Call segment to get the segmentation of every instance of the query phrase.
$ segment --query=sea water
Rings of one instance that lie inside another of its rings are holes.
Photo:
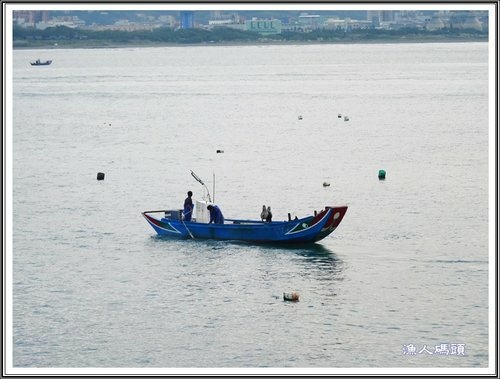
[[[487,43],[428,43],[422,44],[291,45],[279,46],[210,46],[135,48],[16,50],[13,55],[13,142],[13,156],[12,283],[13,367],[21,368],[273,368],[488,367],[488,52]],[[259,218],[262,205],[271,206],[275,220],[306,216],[326,206],[347,204],[348,212],[336,232],[315,245],[290,248],[230,242],[191,240],[180,241],[159,238],[141,215],[142,211],[181,208],[188,189],[194,192],[193,199],[202,199],[206,191],[190,174],[191,169],[202,179],[226,218]],[[32,67],[29,62],[37,58],[54,60],[50,66]],[[283,302],[283,292],[298,292],[299,302]],[[385,181],[377,178],[380,169],[387,171]],[[97,172],[105,172],[105,181],[96,181]]]

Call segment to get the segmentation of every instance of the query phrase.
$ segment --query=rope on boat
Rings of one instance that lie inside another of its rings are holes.
[[[181,216],[181,220],[184,226],[188,232],[191,238],[194,239],[195,239],[193,235],[188,228],[184,221],[182,217]],[[190,211],[183,216],[185,216],[190,213],[192,212],[192,210]]]

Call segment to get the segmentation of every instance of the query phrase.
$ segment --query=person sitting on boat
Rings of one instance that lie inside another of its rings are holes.
[[[262,206],[262,211],[260,217],[261,217],[261,221],[262,221],[266,220],[267,216],[267,210],[265,205]]]
[[[272,220],[272,215],[271,208],[269,205],[267,209],[266,222],[271,222]]]
[[[188,197],[186,198],[184,202],[184,206],[183,213],[184,221],[191,221],[191,219],[194,207],[192,199],[192,195],[193,195],[192,191],[188,191],[187,193]]]
[[[209,210],[210,214],[210,219],[209,223],[220,224],[224,224],[224,217],[220,209],[217,205],[208,205],[207,209]]]

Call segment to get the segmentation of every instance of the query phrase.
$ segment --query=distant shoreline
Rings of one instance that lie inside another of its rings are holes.
[[[230,46],[277,46],[281,45],[285,46],[296,45],[326,45],[367,44],[390,44],[413,43],[455,43],[478,42],[488,42],[488,38],[473,38],[469,37],[461,38],[448,38],[444,37],[428,38],[406,38],[385,38],[368,40],[366,39],[350,40],[328,41],[276,41],[270,40],[266,41],[232,42],[196,43],[175,43],[153,42],[134,42],[118,43],[111,41],[107,42],[87,40],[81,41],[61,41],[48,43],[44,41],[29,42],[25,44],[17,41],[13,42],[13,50],[20,50],[55,49],[98,49],[112,48],[173,47]]]

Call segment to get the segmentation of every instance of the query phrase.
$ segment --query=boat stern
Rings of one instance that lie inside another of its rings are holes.
[[[167,235],[181,237],[183,236],[183,233],[177,228],[173,224],[173,222],[165,222],[149,215],[148,212],[142,212],[142,214],[147,221],[159,235]]]

